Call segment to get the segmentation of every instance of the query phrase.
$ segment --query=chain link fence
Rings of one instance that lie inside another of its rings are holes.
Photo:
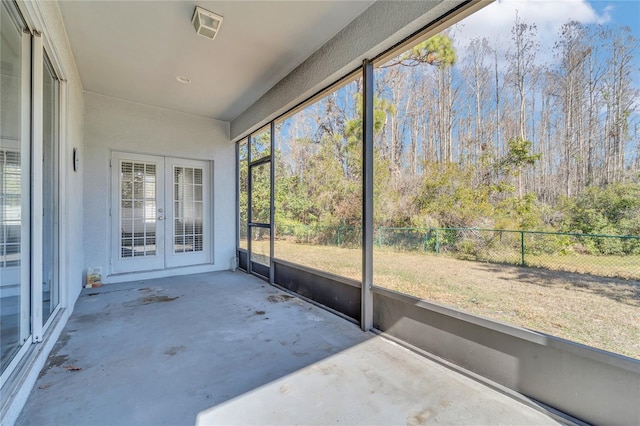
[[[421,252],[439,256],[447,256],[466,260],[531,267],[640,281],[640,236],[626,236],[505,230],[470,228],[399,228],[377,227],[374,233],[374,245],[376,249],[412,252]],[[277,225],[276,238],[289,240],[299,243],[318,245],[329,245],[347,248],[357,248],[361,246],[362,228],[349,226],[313,226],[299,225],[289,226]]]
[[[346,248],[359,248],[362,244],[362,228],[344,225],[336,226],[280,225],[276,225],[276,238],[290,240],[299,243],[318,245],[325,245],[336,246]]]

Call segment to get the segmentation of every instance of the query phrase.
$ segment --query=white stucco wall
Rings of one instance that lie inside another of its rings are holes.
[[[84,203],[85,207],[84,222],[85,236],[84,241],[85,267],[101,266],[103,271],[103,282],[109,283],[190,273],[230,269],[230,260],[235,254],[235,146],[229,140],[229,123],[90,93],[85,93],[85,110]],[[110,189],[109,159],[112,150],[172,157],[188,158],[213,161],[213,244],[214,264],[124,275],[109,275],[110,243],[109,193]]]

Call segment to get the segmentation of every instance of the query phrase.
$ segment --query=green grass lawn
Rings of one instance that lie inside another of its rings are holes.
[[[595,258],[587,267],[577,268],[581,273],[469,261],[417,252],[398,252],[388,249],[374,250],[374,285],[394,290],[489,318],[567,339],[598,348],[640,359],[640,282],[636,281],[593,276],[598,266],[607,266]],[[361,280],[361,250],[331,246],[315,246],[279,240],[275,242],[275,257],[357,280]],[[253,241],[251,247],[262,253],[268,253],[268,241]],[[568,258],[554,258],[557,266],[567,266]]]

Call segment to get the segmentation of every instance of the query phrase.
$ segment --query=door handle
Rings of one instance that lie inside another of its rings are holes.
[[[157,220],[158,218],[158,221],[162,221],[163,219],[163,217],[162,216],[158,216]]]

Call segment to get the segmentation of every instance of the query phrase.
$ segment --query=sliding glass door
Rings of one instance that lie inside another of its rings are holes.
[[[31,339],[30,320],[31,316],[30,301],[31,296],[29,243],[30,239],[30,109],[30,36],[23,32],[24,24],[14,6],[7,2],[0,2],[1,33],[0,56],[2,65],[1,69],[0,90],[1,100],[0,113],[0,346],[1,350],[0,367],[3,379],[20,358],[20,354]]]
[[[2,387],[28,351],[30,344],[42,342],[61,305],[59,282],[59,203],[61,96],[61,81],[56,63],[45,48],[44,36],[41,32],[31,31],[24,21],[16,3],[1,1],[0,7],[0,164],[0,387]]]

